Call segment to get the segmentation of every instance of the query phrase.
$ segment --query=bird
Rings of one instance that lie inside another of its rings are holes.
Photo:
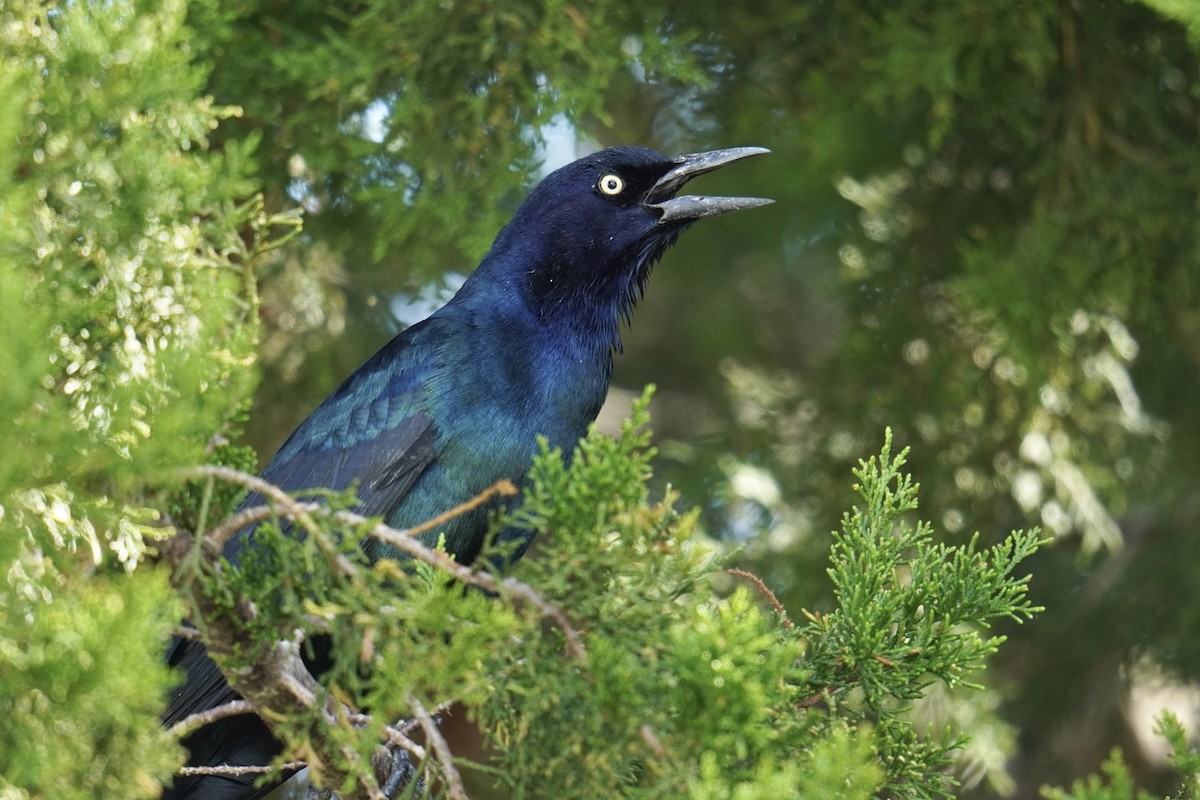
[[[263,479],[287,491],[357,488],[358,512],[401,529],[414,526],[506,479],[520,487],[542,438],[568,454],[598,415],[612,378],[614,353],[622,352],[621,331],[643,293],[653,266],[686,228],[699,220],[772,203],[766,198],[679,195],[687,181],[738,160],[770,152],[762,147],[738,147],[674,156],[637,146],[615,146],[587,155],[550,173],[525,197],[477,267],[448,302],[424,320],[405,329],[362,364],[296,428],[260,474]],[[199,729],[185,740],[191,766],[267,764],[282,748],[255,714],[228,717]],[[193,714],[238,699],[198,640],[177,637],[168,650],[167,663],[185,670],[184,683],[170,695],[163,720],[167,727]],[[256,796],[253,776],[187,775],[165,789],[164,800],[244,800]],[[472,563],[486,543],[487,506],[448,520],[428,541],[444,536],[444,549],[462,563]],[[243,530],[229,541],[223,555],[234,564],[254,543],[253,530]],[[362,544],[370,561],[398,555],[372,538]],[[515,537],[513,561],[525,552],[529,534],[500,533]]]

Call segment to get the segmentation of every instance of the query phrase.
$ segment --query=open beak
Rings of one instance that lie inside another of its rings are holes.
[[[674,196],[689,180],[737,160],[752,156],[769,153],[768,149],[760,147],[739,147],[678,156],[673,160],[677,165],[667,172],[649,191],[643,205],[660,212],[658,225],[676,222],[691,221],[770,204],[774,200],[751,197],[686,196],[678,197]]]

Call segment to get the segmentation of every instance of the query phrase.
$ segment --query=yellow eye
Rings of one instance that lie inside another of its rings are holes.
[[[624,180],[619,175],[609,173],[601,177],[597,185],[601,192],[607,196],[615,196],[619,194],[623,191],[625,184]]]

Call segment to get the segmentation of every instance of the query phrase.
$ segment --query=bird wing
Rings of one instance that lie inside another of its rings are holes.
[[[406,407],[397,413],[398,419],[387,425],[374,425],[367,422],[375,417],[369,410],[359,415],[364,422],[339,431],[338,436],[301,444],[281,451],[262,473],[264,480],[292,494],[310,489],[345,490],[356,484],[358,511],[365,516],[387,518],[400,505],[422,473],[436,459],[438,441],[437,430],[429,416]],[[253,492],[241,505],[246,508],[264,501],[261,495]],[[377,399],[372,405],[394,405],[395,401],[385,397]],[[239,546],[225,552],[227,557],[235,558]]]
[[[260,475],[264,480],[292,494],[309,489],[341,491],[356,486],[360,514],[388,518],[403,501],[419,477],[438,457],[439,433],[431,418],[420,407],[420,395],[433,360],[432,348],[427,346],[429,326],[423,324],[410,328],[357,370],[299,426]],[[226,556],[234,561],[248,536],[239,534],[226,550]],[[243,508],[263,502],[261,495],[253,493],[242,503]]]

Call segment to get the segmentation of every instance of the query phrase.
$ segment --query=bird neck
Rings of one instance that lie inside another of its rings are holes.
[[[559,350],[572,359],[611,371],[612,352],[621,352],[621,319],[627,321],[649,270],[648,266],[634,266],[580,263],[556,248],[538,248],[534,241],[509,242],[503,235],[460,291],[459,296],[467,303],[484,306],[514,332],[519,330],[526,340],[548,350]]]
[[[471,319],[473,326],[486,328],[495,336],[513,345],[509,351],[541,362],[546,369],[566,369],[582,380],[584,376],[602,376],[606,388],[612,368],[612,351],[620,351],[621,288],[582,284],[571,278],[573,267],[560,264],[531,262],[527,257],[518,268],[494,249],[467,280],[449,304]]]
[[[606,396],[612,372],[612,337],[601,324],[577,319],[563,307],[550,313],[530,302],[523,274],[490,269],[486,260],[436,315],[452,320],[469,347],[449,347],[443,355],[455,376],[464,376],[474,385],[487,386],[491,396],[508,398],[504,416],[523,433],[513,440],[530,441],[530,432],[546,436],[552,445],[569,451],[594,420]]]

